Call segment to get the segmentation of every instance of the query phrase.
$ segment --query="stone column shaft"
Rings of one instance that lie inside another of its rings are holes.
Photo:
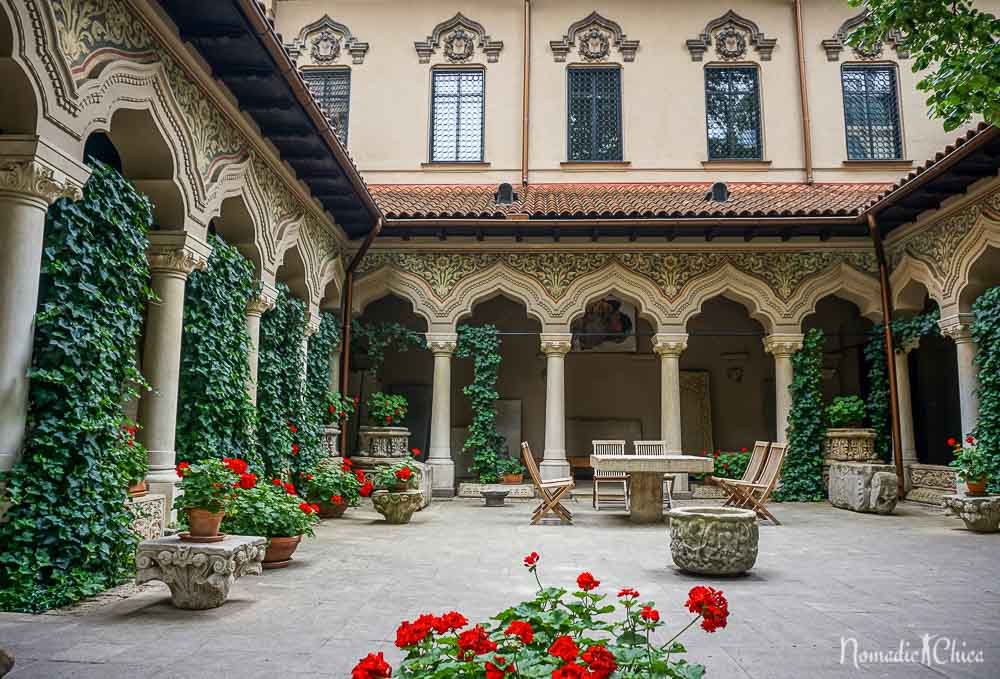
[[[247,388],[252,402],[256,405],[259,361],[260,327],[262,315],[274,306],[277,298],[277,289],[270,285],[261,281],[259,294],[248,302],[246,316],[246,324],[250,342],[248,353],[249,377]]]
[[[452,357],[457,345],[457,334],[452,333],[427,334],[428,345],[433,354],[432,410],[430,448],[428,452],[427,464],[432,467],[432,493],[439,497],[452,497],[455,492],[455,473],[451,447],[451,371]]]
[[[653,351],[660,356],[661,394],[661,424],[660,435],[666,444],[666,449],[669,454],[680,454],[683,450],[681,407],[680,357],[687,346],[688,335],[684,334],[657,334],[653,341]]]
[[[790,390],[793,380],[792,356],[798,351],[802,349],[804,336],[800,334],[773,334],[765,337],[763,341],[765,350],[774,356],[775,364],[776,432],[776,442],[787,443],[788,418],[791,410],[792,402],[792,396]]]
[[[978,372],[975,362],[977,348],[972,338],[971,332],[972,314],[958,314],[949,318],[942,319],[939,323],[942,333],[954,341],[956,351],[961,417],[963,438],[973,432],[977,425],[979,410],[978,398],[976,394],[978,387]]]
[[[339,346],[331,350],[330,359],[330,374],[328,390],[333,393],[338,393],[340,390],[340,370],[341,350]]]
[[[565,356],[571,349],[572,334],[541,334],[541,348],[546,357],[545,443],[542,463],[539,470],[543,480],[568,477],[572,474],[567,460],[565,438],[565,397],[564,374]]]
[[[919,339],[914,342],[897,348],[895,356],[899,414],[902,457],[904,465],[910,465],[917,462],[917,458],[913,420],[912,396],[909,373],[908,353],[919,345]]]

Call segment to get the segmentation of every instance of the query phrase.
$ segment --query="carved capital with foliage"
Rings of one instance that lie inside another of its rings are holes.
[[[803,342],[804,336],[801,334],[772,334],[763,338],[763,344],[766,352],[772,354],[777,358],[782,357],[786,358],[790,357],[803,348]]]
[[[671,334],[657,333],[653,339],[653,349],[654,353],[664,356],[679,357],[687,348],[688,334]]]
[[[951,339],[957,344],[967,343],[973,341],[972,332],[973,314],[957,314],[948,318],[944,318],[939,321],[939,325],[942,335]]]
[[[451,355],[455,352],[457,345],[458,337],[457,333],[427,333],[427,346],[434,355]]]
[[[146,252],[151,274],[175,275],[186,278],[193,270],[205,270],[211,253],[211,246],[189,233],[180,231],[160,232],[149,233],[149,245]]]
[[[565,333],[554,333],[550,334],[540,334],[541,346],[541,351],[547,356],[564,356],[572,350],[572,335]]]
[[[81,187],[67,178],[57,176],[55,171],[34,160],[23,160],[0,165],[0,194],[7,193],[18,194],[42,200],[48,205],[63,197],[78,201],[82,196]]]

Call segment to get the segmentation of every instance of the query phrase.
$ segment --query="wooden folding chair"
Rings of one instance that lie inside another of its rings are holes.
[[[626,473],[602,471],[595,469],[593,476],[593,493],[592,504],[596,510],[600,512],[602,499],[607,504],[624,505],[624,510],[629,511],[629,497],[627,483],[629,477]],[[625,440],[592,440],[593,454],[602,455],[623,456],[625,452]],[[615,494],[601,494],[601,485],[621,488],[621,495]]]
[[[573,478],[562,478],[543,481],[528,442],[522,442],[521,446],[525,465],[542,501],[533,512],[531,524],[536,524],[548,513],[555,513],[563,521],[572,525],[572,513],[562,505],[561,500],[575,486]]]
[[[733,490],[733,505],[740,507],[747,507],[752,509],[762,518],[768,519],[776,525],[782,525],[764,505],[769,499],[780,477],[782,465],[787,447],[786,443],[773,443],[770,447],[766,462],[758,480],[754,482],[734,481],[725,481],[724,486]]]
[[[666,444],[664,440],[646,440],[640,441],[636,440],[633,444],[636,456],[652,456],[657,457],[666,455]],[[665,474],[663,480],[663,503],[666,508],[672,509],[672,492],[675,478],[675,474]]]
[[[739,480],[743,482],[753,482],[757,481],[764,464],[769,449],[771,444],[765,441],[755,441],[748,464],[742,476]],[[723,506],[729,506],[735,503],[734,492],[725,484],[736,480],[712,476],[710,480],[718,485],[726,492],[728,496]]]

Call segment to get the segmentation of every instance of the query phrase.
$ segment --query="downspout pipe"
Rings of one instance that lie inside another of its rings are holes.
[[[808,184],[814,184],[814,177],[811,136],[811,124],[808,99],[807,82],[804,46],[801,0],[793,0],[796,34],[796,46],[798,66],[800,102],[802,125],[803,158],[805,169],[805,177]]]
[[[524,9],[523,16],[524,22],[523,31],[524,35],[523,56],[522,110],[522,148],[521,171],[521,187],[528,187],[530,118],[530,49],[531,27],[531,9],[530,0],[524,0]]]

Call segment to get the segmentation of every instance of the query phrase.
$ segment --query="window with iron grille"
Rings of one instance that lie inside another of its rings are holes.
[[[431,162],[482,162],[484,157],[484,98],[485,72],[481,70],[447,70],[433,71],[431,142]]]
[[[351,73],[349,69],[311,69],[302,71],[302,76],[315,100],[335,131],[340,142],[347,145],[349,114]]]
[[[759,160],[763,159],[758,73],[756,67],[707,67],[705,72],[708,155],[710,160]]]
[[[573,68],[568,71],[568,161],[619,161],[623,160],[621,112],[621,71],[617,68]]]
[[[899,110],[895,67],[880,66],[845,66],[842,71],[842,80],[848,160],[896,160],[902,157]]]

